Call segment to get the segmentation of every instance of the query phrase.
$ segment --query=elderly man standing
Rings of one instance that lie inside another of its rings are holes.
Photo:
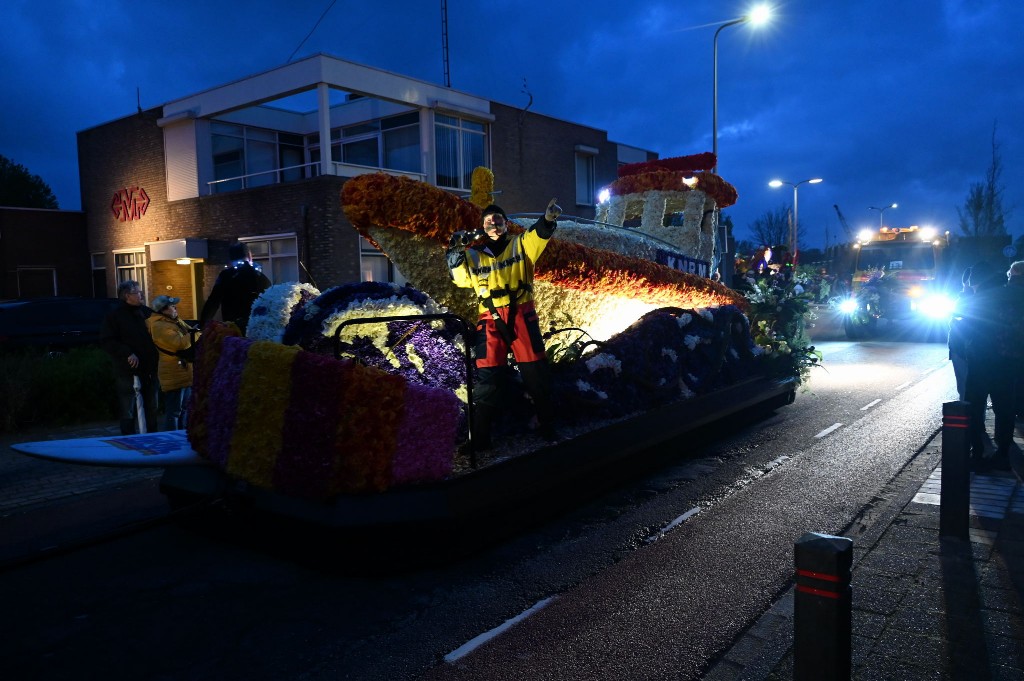
[[[135,433],[136,396],[135,381],[139,381],[144,410],[145,432],[157,431],[157,374],[158,352],[150,334],[146,321],[152,311],[143,304],[143,294],[138,282],[129,280],[120,283],[116,292],[121,304],[109,313],[102,322],[100,342],[102,347],[113,358],[121,432],[126,435]]]

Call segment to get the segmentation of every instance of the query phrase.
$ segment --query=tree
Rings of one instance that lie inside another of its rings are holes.
[[[750,225],[750,230],[759,244],[771,247],[779,245],[789,245],[789,207],[785,204],[773,211],[769,210]]]
[[[33,174],[27,169],[0,154],[0,206],[15,207],[58,209],[58,202],[50,187],[37,175]]]
[[[999,185],[1002,171],[998,144],[996,140],[996,127],[994,123],[991,142],[992,154],[991,163],[986,173],[985,181],[972,184],[968,192],[963,208],[957,208],[961,230],[965,236],[993,236],[1007,234],[1005,222],[1007,214],[1002,205],[1003,187]]]

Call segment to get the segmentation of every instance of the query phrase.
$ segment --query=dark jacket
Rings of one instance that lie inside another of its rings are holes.
[[[1007,364],[1009,368],[1024,361],[1024,287],[1003,285],[998,277],[978,287],[974,296],[969,298],[964,310],[960,328],[968,361],[987,363],[995,362]]]
[[[253,303],[259,295],[271,285],[269,279],[247,261],[239,261],[231,265],[220,273],[208,298],[203,306],[200,317],[200,325],[205,325],[220,308],[222,319],[226,322],[235,322],[244,333],[247,325]]]
[[[148,307],[131,305],[123,302],[105,317],[101,326],[100,341],[101,347],[112,356],[115,371],[124,375],[136,374],[147,376],[155,375],[158,364],[158,351],[152,339],[146,320],[153,311]],[[134,370],[129,366],[127,358],[134,353],[139,359],[139,367]]]

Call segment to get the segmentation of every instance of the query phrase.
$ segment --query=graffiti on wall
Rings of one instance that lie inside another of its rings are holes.
[[[116,219],[123,222],[141,219],[145,214],[150,203],[150,198],[143,188],[137,186],[119,190],[114,194],[111,205],[111,209]]]

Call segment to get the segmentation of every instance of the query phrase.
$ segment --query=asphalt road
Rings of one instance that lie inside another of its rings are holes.
[[[792,543],[806,531],[838,533],[884,501],[882,491],[940,425],[941,403],[953,397],[952,378],[943,345],[882,340],[858,344],[837,340],[826,319],[812,330],[826,361],[794,403],[773,413],[733,419],[670,444],[675,458],[658,470],[626,473],[617,489],[548,518],[525,507],[515,527],[491,527],[485,519],[457,542],[452,536],[355,535],[273,521],[238,510],[209,512],[184,523],[166,523],[7,569],[0,577],[0,595],[6,616],[0,626],[0,654],[7,678],[204,679],[694,679],[785,589],[792,570]],[[494,630],[517,616],[524,619],[503,632]],[[123,492],[155,493],[142,483]],[[108,493],[92,507],[115,505]],[[87,498],[68,510],[84,514]]]

